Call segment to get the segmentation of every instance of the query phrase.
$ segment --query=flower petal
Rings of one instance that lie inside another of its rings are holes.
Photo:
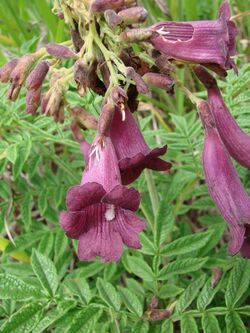
[[[79,185],[71,187],[68,192],[67,195],[67,206],[69,210],[74,211],[80,211],[87,207],[97,203],[101,202],[102,197],[106,194],[106,192],[102,186],[102,185],[93,182],[91,183],[87,183],[83,185]]]

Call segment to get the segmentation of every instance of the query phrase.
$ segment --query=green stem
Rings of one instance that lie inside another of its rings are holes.
[[[157,191],[153,177],[151,171],[146,169],[144,172],[146,180],[149,193],[151,201],[153,211],[154,215],[155,216],[156,216],[158,209],[159,202],[158,197]]]
[[[90,25],[90,31],[93,37],[94,41],[101,51],[103,55],[109,69],[111,77],[111,80],[110,85],[118,85],[119,83],[117,79],[117,77],[116,72],[112,64],[112,55],[110,51],[105,47],[100,38],[98,34],[96,29],[95,22],[92,22]]]

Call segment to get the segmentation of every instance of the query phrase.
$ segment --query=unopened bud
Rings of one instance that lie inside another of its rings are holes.
[[[26,81],[26,86],[27,90],[33,90],[37,89],[42,86],[42,84],[47,74],[49,69],[49,65],[47,61],[41,61],[33,70],[29,75]]]
[[[118,15],[126,25],[134,24],[136,23],[140,23],[144,22],[147,18],[148,14],[147,10],[143,7],[141,7],[137,6],[139,7],[134,7],[126,9],[123,10],[118,13]]]
[[[4,65],[0,70],[0,81],[3,83],[9,82],[10,76],[12,72],[16,66],[18,62],[18,59],[14,59]]]
[[[140,42],[147,41],[151,39],[155,33],[154,30],[147,28],[141,29],[143,28],[139,28],[137,29],[132,29],[125,32],[122,32],[120,35],[120,40],[127,43]]]
[[[133,67],[127,67],[126,72],[128,78],[133,80],[135,82],[136,86],[138,92],[141,93],[145,94],[149,92],[148,86],[147,85],[140,75],[135,71]]]
[[[85,161],[86,166],[88,164],[89,156],[89,154],[91,146],[88,142],[86,142],[77,123],[76,122],[72,122],[70,128],[71,126],[71,129],[74,139],[79,142],[81,150],[82,153]]]
[[[103,106],[101,110],[101,114],[99,118],[98,125],[98,133],[101,135],[108,136],[109,131],[113,118],[115,110],[115,105],[109,102]]]
[[[11,85],[7,93],[7,95],[10,100],[15,101],[17,98],[23,84],[30,72],[36,60],[36,57],[32,54],[28,54],[19,59],[17,64],[13,70],[10,75],[10,79]]]
[[[122,23],[122,19],[119,15],[118,16],[114,10],[107,10],[104,12],[104,16],[107,23],[111,28],[115,28],[116,26],[121,24]]]
[[[28,90],[26,96],[26,112],[30,114],[36,114],[36,112],[40,104],[41,96],[41,88],[39,88],[35,90]]]
[[[70,109],[70,113],[75,122],[82,128],[85,129],[91,129],[96,130],[97,128],[98,121],[97,120],[94,116],[89,113],[82,108],[80,107],[75,107]]]
[[[131,6],[135,4],[135,0],[94,0],[91,4],[90,10],[92,13],[103,12],[104,12],[109,9],[118,10],[116,9],[121,9],[124,7]]]
[[[147,84],[157,87],[166,91],[169,93],[173,93],[174,84],[174,80],[169,76],[163,74],[153,73],[146,73],[143,77],[143,79]]]
[[[50,43],[46,45],[46,49],[49,54],[57,58],[64,59],[77,59],[77,55],[71,51],[68,47],[61,45],[53,43]]]

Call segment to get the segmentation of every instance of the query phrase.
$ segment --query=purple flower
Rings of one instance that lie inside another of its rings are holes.
[[[207,89],[208,93],[208,101],[211,107],[212,112],[216,122],[216,126],[219,132],[221,138],[231,156],[242,165],[250,170],[250,138],[239,126],[231,114],[224,102],[223,98],[217,85],[216,81],[205,69],[200,66],[196,66],[195,72],[199,79],[204,84]]]
[[[159,156],[164,155],[167,150],[167,146],[160,148],[150,149],[146,143],[141,132],[128,107],[125,107],[125,119],[122,119],[123,116],[120,111],[116,108],[110,130],[110,136],[115,148],[119,163],[119,167],[121,171],[122,183],[125,184],[129,184],[139,177],[143,170],[147,168],[154,170],[163,171],[168,170],[171,166],[171,164],[159,158]]]
[[[210,194],[221,214],[227,222],[228,224],[231,236],[231,241],[229,247],[229,251],[231,255],[234,255],[240,251],[243,245],[245,234],[245,224],[249,224],[250,220],[250,199],[244,188],[234,167],[227,151],[223,144],[223,143],[215,126],[215,122],[207,102],[201,102],[199,106],[201,116],[205,129],[205,138],[203,150],[203,166],[206,180]]]
[[[78,255],[81,260],[90,260],[98,256],[102,257],[103,261],[116,261],[120,258],[122,253],[123,243],[130,247],[136,248],[140,248],[139,232],[145,229],[145,222],[132,213],[138,209],[140,201],[140,194],[133,188],[128,188],[122,185],[117,159],[113,145],[109,137],[101,137],[98,135],[90,151],[88,164],[83,175],[81,185],[72,187],[68,192],[67,197],[67,202],[68,212],[62,212],[60,218],[60,222],[67,235],[72,238],[78,239]]]
[[[170,22],[163,22],[155,24],[152,28],[158,33],[158,36],[153,36],[151,40],[152,43],[156,49],[168,55],[169,58],[186,61],[193,63],[199,63],[204,64],[214,70],[219,74],[225,75],[224,70],[235,67],[234,63],[230,56],[235,55],[235,38],[237,34],[237,30],[234,22],[230,21],[230,8],[228,2],[224,2],[221,6],[219,12],[219,19],[212,21]]]

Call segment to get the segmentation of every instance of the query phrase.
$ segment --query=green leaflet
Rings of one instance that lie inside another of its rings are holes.
[[[56,269],[52,261],[48,258],[42,254],[35,250],[34,249],[31,258],[31,265],[33,270],[44,289],[52,296],[54,295],[57,289],[59,283],[57,274]]]

